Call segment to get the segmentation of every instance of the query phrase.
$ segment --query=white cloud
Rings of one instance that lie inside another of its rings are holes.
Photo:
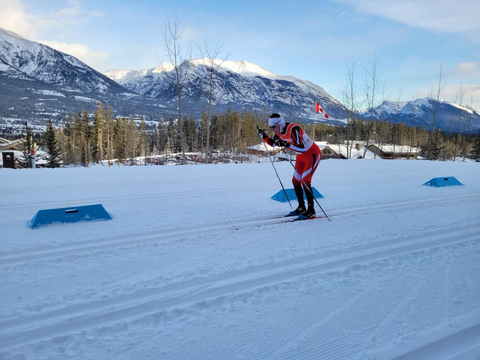
[[[97,11],[90,11],[89,14],[91,17],[102,17],[105,15],[101,12]]]
[[[97,11],[91,11],[87,12],[83,10],[80,2],[76,0],[70,0],[67,6],[56,11],[48,13],[28,13],[22,0],[0,0],[0,25],[1,27],[14,32],[30,40],[37,40],[38,33],[43,30],[60,29],[77,24],[86,23],[92,18],[104,15]]]
[[[462,105],[468,105],[472,104],[472,107],[480,110],[480,85],[466,84],[455,84],[449,85],[447,84],[441,93],[441,97],[448,100],[454,102],[456,98],[456,103],[460,102],[458,98],[460,91],[461,86],[464,92],[464,96],[462,100]]]
[[[103,16],[103,14],[97,11],[84,12],[80,2],[76,0],[70,0],[67,6],[53,12],[48,13],[36,14],[27,13],[26,9],[21,0],[0,0],[0,26],[8,30],[12,31],[29,40],[33,40],[49,46],[55,49],[76,57],[87,64],[92,67],[96,67],[109,57],[108,53],[104,51],[95,51],[90,49],[88,45],[76,43],[61,42],[57,40],[38,40],[39,33],[47,30],[68,28],[74,25],[82,24],[88,22],[90,18],[95,17]],[[56,32],[58,37],[62,36],[60,32]]]
[[[398,0],[371,0],[367,1],[359,0],[334,0],[339,2],[349,4],[355,7],[357,11],[371,14],[388,19],[414,27],[447,33],[461,33],[473,38],[475,42],[480,42],[480,23],[479,19],[480,9],[480,1],[476,0],[416,0],[412,1]]]
[[[36,17],[37,22],[39,27],[43,29],[59,29],[71,27],[73,25],[84,24],[89,22],[90,18],[98,16],[94,15],[95,11],[86,12],[84,11],[80,2],[76,0],[69,0],[69,6],[65,7],[53,12]]]
[[[37,31],[35,24],[35,17],[25,12],[25,8],[22,2],[17,0],[0,0],[0,27],[14,32],[23,37],[30,39],[35,39]]]
[[[197,29],[190,27],[188,27],[183,30],[183,32],[182,37],[184,41],[190,41],[188,40],[199,41],[201,38],[202,40],[203,33]]]
[[[463,62],[459,64],[458,64],[456,68],[455,69],[457,73],[461,73],[461,74],[474,77],[480,77],[480,66],[479,66],[474,62]]]
[[[89,47],[83,44],[68,43],[64,43],[56,41],[52,41],[40,40],[39,42],[43,44],[51,47],[55,49],[73,56],[79,59],[84,62],[89,66],[94,67],[100,62],[108,58],[109,56],[107,52],[103,51],[96,52],[91,50]]]

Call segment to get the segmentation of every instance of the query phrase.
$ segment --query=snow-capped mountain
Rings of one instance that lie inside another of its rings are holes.
[[[79,111],[83,109],[93,112],[99,101],[110,104],[117,116],[143,115],[148,120],[157,120],[160,114],[165,118],[177,116],[177,97],[175,79],[176,69],[170,64],[163,64],[155,68],[142,70],[111,70],[103,75],[74,57],[38,43],[27,40],[10,31],[0,28],[0,123],[2,127],[16,122],[22,125],[27,119],[30,125],[45,124],[48,118],[58,121],[65,120],[67,114],[74,110]],[[334,119],[345,119],[347,112],[342,104],[317,85],[293,76],[278,75],[247,61],[224,61],[208,59],[187,60],[178,68],[183,84],[182,101],[184,113],[199,118],[205,109],[212,89],[213,112],[224,112],[229,108],[236,111],[280,112],[288,119],[299,121],[323,120],[314,110],[315,101],[319,102],[330,116],[329,124],[345,124]],[[386,101],[374,109],[373,118],[405,123],[430,128],[436,101],[429,98],[406,102]],[[467,107],[442,101],[438,104],[435,125],[446,131],[476,132],[480,127],[480,114]],[[358,114],[365,119],[372,118],[372,112]]]
[[[256,109],[280,112],[290,116],[304,120],[318,118],[315,113],[315,101],[319,101],[331,118],[343,118],[345,113],[343,105],[328,94],[319,86],[308,81],[299,79],[293,76],[280,76],[247,61],[223,61],[216,59],[196,59],[186,61],[180,65],[179,70],[185,91],[183,95],[187,106],[191,111],[206,106],[210,93],[209,89],[212,89],[212,102],[215,106],[215,111],[223,111],[229,108],[239,111]],[[163,64],[155,68],[140,70],[109,70],[105,75],[134,92],[152,98],[164,101],[172,106],[176,103],[175,74],[173,66],[169,64]]]
[[[418,127],[423,126],[430,130],[434,115],[436,104],[436,100],[432,98],[422,98],[411,101],[395,102],[397,101],[385,101],[371,111],[365,111],[360,114],[364,119],[373,118],[378,120],[384,119],[392,123],[396,123],[400,122]],[[454,133],[458,131],[462,133],[476,133],[480,128],[480,113],[469,107],[441,100],[437,106],[434,126],[438,127],[444,131]]]
[[[27,40],[12,32],[0,28],[0,71],[9,74],[11,78],[17,75],[22,79],[38,80],[49,84],[61,86],[63,90],[74,92],[83,92],[104,94],[111,93],[122,93],[126,91],[117,84],[72,56],[53,49],[45,45]]]
[[[72,56],[53,49],[47,46],[25,39],[10,31],[0,28],[0,118],[9,119],[13,122],[22,122],[28,120],[31,125],[44,123],[50,116],[53,120],[64,119],[66,114],[72,111],[86,109],[92,112],[96,107],[98,101],[109,102],[117,114],[125,116],[132,114],[142,114],[149,115],[153,118],[158,116],[158,104],[132,92]]]

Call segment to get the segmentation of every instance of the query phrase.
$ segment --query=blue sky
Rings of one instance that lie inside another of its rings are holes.
[[[465,92],[462,103],[469,106],[473,95],[473,106],[480,109],[480,1],[476,0],[386,0],[276,1],[264,0],[222,1],[178,0],[172,1],[117,0],[0,0],[0,27],[13,31],[28,39],[41,42],[77,57],[102,73],[112,68],[125,69],[151,68],[167,61],[161,33],[167,19],[175,13],[182,18],[181,28],[185,30],[183,43],[206,43],[212,48],[223,43],[221,57],[228,56],[228,60],[247,60],[279,75],[293,75],[319,85],[340,101],[347,73],[347,59],[357,58],[355,85],[361,97],[366,69],[376,56],[380,81],[385,84],[385,97],[390,100],[408,100],[431,95],[432,89],[438,85],[438,71],[442,63],[448,80],[440,96],[445,100],[454,102],[462,84]],[[193,57],[200,57],[197,48],[192,45]]]

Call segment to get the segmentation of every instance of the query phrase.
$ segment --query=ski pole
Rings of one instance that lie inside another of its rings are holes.
[[[324,214],[326,218],[330,221],[331,221],[330,219],[314,195],[312,190],[307,185],[299,173],[300,177],[300,179],[302,183],[304,188],[308,190],[317,204]],[[288,158],[289,161],[292,166],[297,173],[298,173],[290,158]]]
[[[284,193],[289,203],[292,210],[293,210],[293,207],[289,199],[286,191],[281,180],[275,167],[273,161],[270,156],[270,154],[267,147],[265,141],[264,143],[265,149],[268,157],[273,167],[277,177],[280,183]],[[258,131],[260,131],[259,127],[257,126]]]

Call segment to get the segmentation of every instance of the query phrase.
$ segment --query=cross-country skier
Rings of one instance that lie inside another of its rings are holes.
[[[321,159],[321,152],[319,148],[298,124],[292,123],[286,123],[283,117],[277,113],[273,113],[269,119],[269,126],[275,133],[274,138],[269,138],[264,130],[258,129],[258,136],[270,146],[277,146],[290,149],[296,153],[295,169],[292,180],[296,196],[298,200],[298,208],[290,213],[289,216],[301,215],[306,218],[311,218],[315,216],[314,199],[311,182],[314,173]],[[308,208],[305,207],[303,192],[304,187],[307,200]]]

